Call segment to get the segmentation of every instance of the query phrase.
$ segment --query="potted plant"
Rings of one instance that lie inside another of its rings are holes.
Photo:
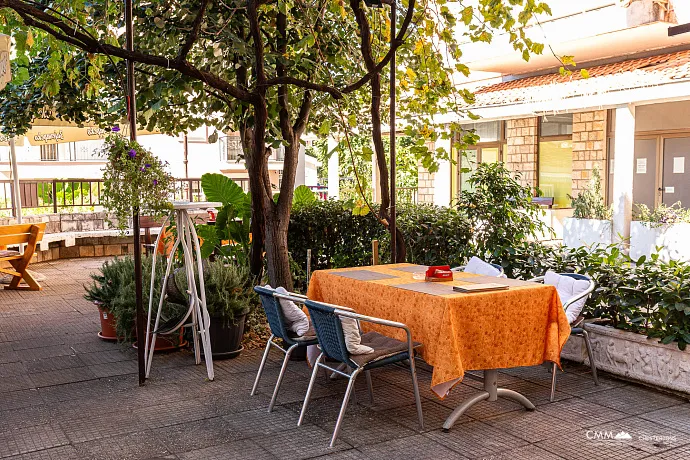
[[[630,254],[633,259],[643,256],[649,257],[652,253],[658,252],[660,258],[665,261],[674,260],[690,261],[690,240],[688,236],[690,232],[690,210],[682,208],[680,201],[670,206],[662,204],[651,211],[645,204],[637,204],[633,222],[631,224]]]
[[[108,159],[103,172],[104,184],[102,199],[103,206],[115,217],[116,221],[110,223],[123,232],[129,227],[129,223],[134,211],[144,214],[155,220],[167,214],[171,209],[170,199],[174,193],[174,179],[166,170],[168,163],[162,161],[135,141],[132,141],[119,134],[119,127],[115,126],[106,138],[101,153]]]
[[[205,262],[204,277],[207,307],[211,319],[210,328],[210,338],[214,359],[233,358],[239,355],[243,349],[242,344],[246,317],[256,305],[258,301],[252,289],[252,278],[248,269],[244,266],[226,262],[220,257],[212,262]],[[187,279],[185,270],[177,270],[174,275],[175,289],[180,293],[187,293]]]
[[[111,311],[110,306],[113,300],[117,296],[122,283],[122,259],[116,259],[112,261],[106,261],[101,268],[99,273],[90,274],[93,281],[90,286],[85,286],[86,293],[84,296],[85,299],[94,303],[98,309],[101,325],[101,331],[97,334],[101,339],[109,341],[117,341],[119,337],[116,332],[116,323],[115,318]]]
[[[599,169],[595,165],[590,181],[589,186],[575,197],[569,196],[573,209],[573,217],[565,219],[563,241],[566,246],[574,248],[585,246],[590,247],[597,244],[608,245],[612,243],[612,209],[605,204]]]

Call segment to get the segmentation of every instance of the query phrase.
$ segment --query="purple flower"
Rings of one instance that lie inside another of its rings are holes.
[[[151,166],[151,164],[147,164],[149,163],[145,164],[145,168],[150,168]]]
[[[134,158],[136,157],[136,151],[133,149],[131,149],[128,154],[129,154],[129,157],[133,159]]]
[[[158,182],[155,178],[153,181],[153,184],[154,186],[158,184]]]
[[[112,133],[113,132],[119,132],[120,130],[120,129],[118,125],[116,125],[111,128]]]
[[[140,171],[144,172],[146,169],[147,168],[142,167],[141,166]]]

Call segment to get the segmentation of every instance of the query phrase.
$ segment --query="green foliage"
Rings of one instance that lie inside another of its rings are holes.
[[[244,192],[241,187],[229,178],[221,174],[213,173],[202,174],[201,186],[207,199],[223,203],[217,215],[215,226],[201,225],[196,226],[197,232],[203,241],[201,249],[203,258],[207,258],[215,251],[224,256],[234,260],[240,265],[247,266],[249,258],[250,242],[251,196]]]
[[[612,216],[612,209],[606,206],[603,193],[599,168],[595,165],[587,188],[579,193],[576,197],[568,196],[571,200],[573,210],[573,217],[583,219],[587,219],[610,220]]]
[[[506,168],[503,163],[480,163],[468,181],[473,190],[460,192],[456,208],[468,217],[472,227],[474,248],[478,257],[486,257],[497,248],[514,246],[530,238],[536,238],[549,230],[540,217],[545,213],[539,206],[532,202],[532,191],[530,187],[521,185],[513,173]]]
[[[650,210],[645,204],[635,204],[634,220],[651,223],[655,227],[659,227],[665,224],[686,223],[690,223],[690,209],[683,208],[680,202],[677,202],[672,205],[660,204],[654,210]]]
[[[294,209],[298,209],[307,206],[311,205],[318,200],[317,199],[316,195],[312,192],[310,188],[304,185],[300,185],[294,190],[293,201],[292,205]]]
[[[106,138],[102,151],[107,158],[107,162],[103,172],[104,184],[102,199],[103,206],[117,217],[117,226],[122,232],[128,227],[127,223],[135,208],[142,215],[147,215],[157,219],[171,211],[170,199],[174,191],[174,179],[165,169],[167,165],[149,151],[140,146],[137,142],[131,141],[118,134],[110,134]]]
[[[223,259],[219,258],[214,261],[204,263],[204,278],[207,307],[210,316],[230,320],[250,312],[258,303],[258,296],[253,292],[254,281],[247,267],[232,263],[228,264]],[[175,282],[180,292],[186,292],[188,287],[185,270],[177,270],[174,276]]]

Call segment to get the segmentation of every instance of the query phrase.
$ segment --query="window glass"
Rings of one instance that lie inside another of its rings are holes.
[[[543,195],[547,197],[554,197],[554,207],[565,208],[570,207],[570,201],[567,195],[572,194],[572,141],[568,140],[560,141],[555,140],[553,141],[543,141],[539,143],[539,188]]]
[[[461,168],[462,169],[470,168],[471,172],[463,173],[460,169],[459,172],[461,188],[461,191],[472,191],[473,187],[468,183],[468,179],[471,177],[472,173],[476,168],[477,160],[477,150],[466,150],[464,155],[462,155],[460,160]]]
[[[480,138],[479,142],[483,143],[486,142],[494,142],[500,140],[500,121],[495,122],[475,123],[461,125],[464,130],[470,130],[474,129],[476,134],[481,137]]]
[[[566,135],[572,135],[572,122],[573,118],[572,114],[558,114],[556,115],[547,115],[541,117],[540,130],[540,134],[542,137]]]
[[[498,162],[499,158],[499,147],[488,147],[486,148],[482,148],[481,155],[482,163],[494,163]]]

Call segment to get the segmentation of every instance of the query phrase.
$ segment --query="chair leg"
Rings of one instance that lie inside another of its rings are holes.
[[[330,443],[330,447],[334,447],[341,428],[341,425],[347,408],[351,393],[353,391],[356,378],[361,371],[361,368],[358,368],[351,374],[349,380],[346,392],[342,403],[341,408],[335,427],[332,438]]]
[[[365,374],[370,400],[370,402],[373,406],[374,402],[374,398],[373,385],[371,375],[369,370],[367,370],[366,372],[365,370]]]
[[[268,412],[272,412],[274,406],[277,399],[277,396],[281,386],[284,375],[292,352],[298,345],[296,344],[289,347],[285,354],[283,362],[275,387],[270,403],[269,402]]]
[[[557,367],[556,363],[553,363],[552,370],[552,383],[551,388],[550,401],[553,402],[555,398],[555,391],[556,381],[557,371]]]
[[[322,352],[318,357],[314,365],[308,388],[305,397],[297,426],[301,426],[306,412],[309,401],[313,388],[319,369],[319,364],[323,361],[324,355]]]
[[[413,356],[409,361],[415,398],[416,405],[418,414],[418,418],[420,430],[424,429],[423,411],[416,373],[416,368],[414,358]]]
[[[272,346],[272,341],[275,336],[272,334],[268,340],[266,346],[257,374],[253,387],[250,394],[251,396],[255,395],[257,388],[263,372],[271,346]]]
[[[592,346],[590,340],[589,335],[587,331],[583,329],[582,331],[590,363],[591,370],[593,379],[597,387],[599,384],[596,366],[593,355]]]

